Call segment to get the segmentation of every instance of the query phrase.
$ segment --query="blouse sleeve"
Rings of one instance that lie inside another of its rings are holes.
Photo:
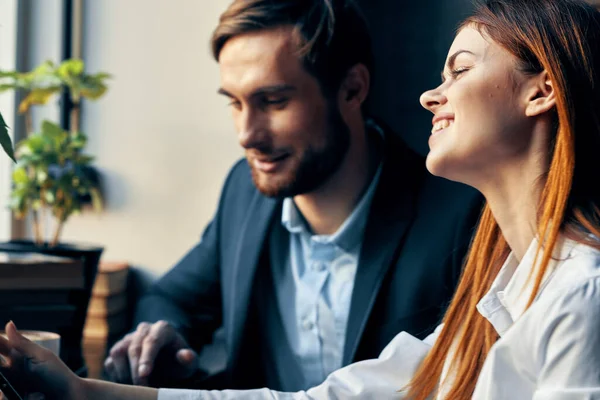
[[[534,400],[561,400],[600,399],[600,278],[595,278],[567,294],[554,303],[548,313],[551,317],[544,324],[544,336],[540,346],[540,373],[538,378],[537,387],[533,397]]]
[[[434,332],[422,341],[404,332],[397,335],[386,347],[377,359],[367,360],[355,363],[331,373],[323,383],[306,391],[291,393],[276,392],[265,388],[252,390],[199,391],[163,389],[159,391],[158,400],[317,400],[386,399],[403,399],[402,389],[409,383],[411,378],[437,338],[442,326],[439,326]]]

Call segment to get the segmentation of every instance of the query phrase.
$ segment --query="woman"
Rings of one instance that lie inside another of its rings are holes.
[[[211,392],[153,390],[78,379],[52,355],[22,338],[11,323],[7,327],[9,340],[0,340],[0,351],[10,362],[4,371],[26,381],[30,392],[43,392],[46,398],[77,399],[344,399],[355,398],[468,399],[600,399],[600,218],[600,186],[595,182],[600,175],[596,154],[600,149],[600,13],[577,0],[488,0],[463,24],[449,52],[441,86],[422,95],[422,105],[434,113],[427,167],[432,173],[473,186],[483,193],[487,201],[460,285],[442,325],[423,342],[403,332],[389,344],[378,359],[357,363],[332,373],[323,384],[306,392],[287,394],[262,390]]]

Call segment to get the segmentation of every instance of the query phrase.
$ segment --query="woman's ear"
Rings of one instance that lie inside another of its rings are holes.
[[[544,71],[531,78],[531,86],[528,93],[526,109],[526,115],[532,117],[540,115],[552,109],[556,106],[556,101],[554,85],[546,71]]]

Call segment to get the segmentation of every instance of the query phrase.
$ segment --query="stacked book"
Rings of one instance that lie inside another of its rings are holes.
[[[127,263],[117,262],[101,262],[92,292],[92,296],[89,303],[86,323],[84,328],[83,339],[84,355],[88,369],[88,377],[93,378],[102,378],[103,363],[109,347],[127,331],[129,321],[127,287],[129,267]]]
[[[60,333],[70,327],[77,305],[70,301],[72,292],[84,289],[84,273],[81,261],[69,258],[57,257],[33,253],[10,253],[0,252],[0,321],[5,322],[13,320],[21,330],[43,330]]]
[[[75,373],[81,373],[81,354],[82,350],[81,339],[81,318],[85,312],[83,308],[87,304],[81,301],[85,294],[85,272],[82,260],[25,252],[0,252],[0,325],[0,329],[4,329],[3,323],[13,320],[20,330],[38,330],[58,333],[61,337],[60,356]],[[79,315],[80,325],[76,324]]]

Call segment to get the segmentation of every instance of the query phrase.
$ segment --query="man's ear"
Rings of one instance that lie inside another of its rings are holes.
[[[556,100],[554,84],[550,79],[547,72],[544,71],[531,78],[531,85],[528,91],[526,110],[526,115],[530,117],[538,116],[547,112],[556,106]]]
[[[360,110],[369,93],[370,87],[370,74],[366,66],[362,64],[357,64],[348,70],[348,71],[340,87],[338,98],[340,106],[342,104],[351,109]]]

